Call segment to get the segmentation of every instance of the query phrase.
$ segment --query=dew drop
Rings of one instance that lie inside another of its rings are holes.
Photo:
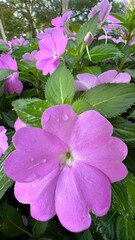
[[[46,159],[42,159],[41,162],[41,163],[45,163],[46,161]]]
[[[63,116],[63,120],[67,121],[69,119],[68,115],[64,114]]]
[[[32,156],[31,161],[34,161],[34,158]]]
[[[50,118],[50,116],[49,115],[45,115],[44,120],[46,122],[48,122]]]
[[[56,122],[59,122],[61,120],[58,118],[57,117]]]

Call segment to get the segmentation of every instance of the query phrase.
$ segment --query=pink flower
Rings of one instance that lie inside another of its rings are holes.
[[[14,39],[12,39],[11,42],[14,47],[20,46],[24,45],[22,46],[26,46],[29,42],[30,41],[26,40],[22,37]]]
[[[116,43],[123,42],[125,41],[120,37],[118,38],[111,37],[113,36],[110,36],[106,35],[108,36],[103,35],[99,37],[98,40],[107,39],[105,38],[109,39],[113,40],[112,41]]]
[[[36,64],[37,69],[42,70],[43,70],[43,75],[47,75],[48,73],[52,74],[60,63],[59,58],[65,51],[65,50],[67,43],[67,36],[64,36],[63,31],[60,29],[54,29],[54,32],[53,30],[52,35],[46,33],[44,37],[40,42],[39,40],[39,45],[40,51],[38,51],[35,55],[35,59],[38,60]]]
[[[7,150],[8,146],[8,142],[7,141],[8,139],[5,133],[6,133],[7,130],[6,130],[4,126],[0,126],[0,157],[1,157],[3,153]]]
[[[93,40],[93,36],[91,32],[88,32],[85,37],[84,40],[85,44],[87,45],[91,44]]]
[[[14,122],[14,127],[16,131],[19,129],[23,127],[28,127],[29,125],[21,121],[19,117],[18,117],[15,123]]]
[[[21,93],[23,89],[23,85],[21,81],[18,78],[18,74],[19,73],[15,72],[14,73],[8,76],[7,79],[9,80],[7,80],[4,88],[5,92],[6,90],[11,94],[15,93],[13,92],[20,93]],[[12,59],[12,57],[7,55],[3,55],[5,54],[1,55],[0,62],[0,68],[4,68],[13,70],[17,71],[17,64],[15,59]]]
[[[97,4],[97,5],[92,8],[88,16],[88,19],[90,19],[98,12],[99,12],[98,21],[98,28],[100,28],[102,24],[105,20],[109,14],[110,11],[112,7],[112,3],[109,3],[108,0],[101,0],[103,1]]]
[[[46,33],[52,35],[52,34],[55,28],[56,29],[61,29],[63,32],[71,34],[70,33],[70,32],[65,29],[64,26],[66,22],[67,22],[70,17],[72,13],[72,11],[71,11],[64,13],[62,17],[61,16],[57,17],[56,18],[51,20],[51,24],[56,27],[52,28],[48,28],[44,29],[44,33],[39,33],[37,34],[37,38],[41,39],[45,38],[43,37],[46,36]]]
[[[57,214],[62,225],[70,231],[74,232],[78,232],[88,228],[91,223],[90,210],[98,216],[102,216],[106,214],[109,209],[111,201],[111,192],[110,183],[123,179],[127,174],[127,170],[125,166],[122,162],[127,154],[127,146],[119,139],[111,136],[113,132],[113,128],[109,121],[96,111],[86,111],[78,116],[72,109],[70,105],[58,105],[47,109],[43,114],[41,121],[43,129],[31,127],[21,128],[14,135],[13,140],[16,150],[11,153],[5,161],[4,165],[4,169],[7,175],[16,181],[15,186],[15,196],[20,202],[30,204],[32,218],[42,221],[47,221]]]
[[[34,57],[37,52],[37,50],[35,50],[30,53],[26,53],[23,55],[23,59],[19,60],[21,61],[24,61],[34,63],[35,61],[35,57]]]
[[[106,83],[129,83],[131,79],[130,75],[127,73],[119,73],[115,70],[110,70],[101,74],[97,77],[94,75],[88,73],[78,74],[77,76],[78,80],[76,81],[75,82],[75,87],[77,87],[77,90],[82,91],[87,91],[89,89],[101,84]]]
[[[117,23],[118,22],[118,19],[110,15],[106,18],[106,19],[113,22],[116,22],[116,23],[110,23],[104,26],[104,27],[106,31],[107,32],[111,32],[112,30],[105,27],[109,27],[115,29],[116,29],[120,27],[121,27],[121,25]]]

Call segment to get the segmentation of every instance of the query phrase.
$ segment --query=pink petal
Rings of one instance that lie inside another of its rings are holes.
[[[73,110],[71,106],[66,104],[64,105],[59,105],[51,107],[45,110],[45,111],[42,116],[41,121],[43,129],[44,129],[49,132],[60,138],[65,144],[68,144],[70,141],[71,136],[77,119],[77,115]]]
[[[131,79],[130,75],[127,73],[121,73],[117,75],[112,81],[112,83],[129,83]]]
[[[80,81],[81,82],[78,81],[79,84],[80,82],[78,90],[80,90],[81,87],[82,89],[84,85],[84,89],[87,88],[87,90],[91,88],[96,86],[98,84],[97,81],[97,77],[91,74],[85,73],[83,74],[79,74],[76,76]],[[76,82],[75,85],[77,85]]]
[[[51,35],[47,33],[44,35],[44,36],[43,40],[39,41],[39,46],[40,50],[45,50],[51,53],[55,53],[56,52],[56,48],[53,40]]]
[[[76,183],[78,188],[81,192],[82,193],[84,198],[84,202],[88,205],[91,210],[92,208],[92,212],[98,216],[102,216],[106,214],[110,207],[111,199],[111,189],[110,182],[106,175],[99,170],[94,167],[88,165],[80,162],[78,162],[74,165],[73,170],[74,174]]]
[[[57,17],[51,20],[51,24],[54,26],[58,27],[61,19],[61,16]]]
[[[67,36],[64,36],[63,31],[62,29],[58,28],[59,29],[54,29],[54,30],[52,34],[53,41],[55,42],[56,48],[56,52],[58,56],[61,56],[65,51],[65,50],[67,43]]]
[[[16,131],[21,128],[24,127],[28,127],[29,125],[21,121],[19,117],[18,117],[14,124],[14,127]]]
[[[97,112],[93,110],[91,110],[83,113],[78,116],[78,119],[75,125],[72,133],[72,137],[70,145],[72,150],[79,146],[80,146],[93,138],[104,137],[102,136],[112,135],[113,129],[113,127],[109,121],[100,114]]]
[[[37,60],[41,60],[39,61],[44,60],[52,59],[53,56],[52,53],[45,49],[43,50],[38,51],[35,55],[35,59]]]
[[[44,59],[42,60],[38,60],[36,64],[37,69],[42,70],[43,70],[45,66],[48,62],[48,59]]]
[[[68,149],[62,141],[55,136],[49,133],[42,129],[29,127],[25,127],[27,128],[22,128],[18,130],[15,134],[13,138],[13,142],[17,150],[12,152],[5,161],[4,166],[5,171],[7,175],[16,181],[21,182],[30,182],[35,180],[46,175],[58,166],[61,160],[61,155],[68,151]]]
[[[118,181],[126,177],[127,173],[127,169],[126,168],[122,163],[122,162],[125,158],[127,154],[127,147],[124,142],[117,138],[115,138],[111,136],[100,137],[96,138],[96,134],[95,137],[94,137],[87,142],[82,143],[82,145],[76,146],[75,145],[75,149],[72,153],[75,159],[77,159],[81,161],[102,171],[110,180],[112,182]]]
[[[83,198],[82,194],[80,190],[77,186],[77,184],[73,174],[73,168],[67,168],[63,169],[58,179],[55,196],[55,202],[56,212],[61,223],[65,228],[72,232],[78,232],[82,231],[86,229],[90,226],[91,222],[91,218],[89,214],[89,209]]]
[[[116,76],[118,72],[115,70],[111,70],[107,71],[98,76],[99,85],[100,84],[105,83],[109,83],[112,82],[112,81]]]

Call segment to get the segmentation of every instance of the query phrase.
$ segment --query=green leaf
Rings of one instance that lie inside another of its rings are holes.
[[[135,174],[135,148],[132,149],[128,148],[128,154],[125,160],[124,161],[125,164],[132,173]]]
[[[120,13],[119,14],[115,13],[112,13],[109,15],[113,16],[122,22],[127,22],[127,19],[125,15]]]
[[[12,104],[14,108],[14,109],[17,113],[18,117],[25,123],[31,125],[29,126],[37,127],[41,127],[41,118],[43,113],[49,106],[49,105],[46,101],[35,98],[31,99],[20,99],[13,102]]]
[[[1,227],[1,231],[3,234],[3,235],[12,238],[10,237],[15,237],[21,235],[25,233],[29,235],[30,237],[31,235],[27,230],[24,225],[22,221],[22,217],[21,215],[16,209],[9,205],[8,204],[4,210],[4,214],[3,216],[0,220]]]
[[[135,238],[135,222],[131,217],[119,216],[116,223],[116,234],[117,240],[134,240]]]
[[[70,96],[74,88],[74,79],[70,71],[62,64],[60,64],[55,71],[50,77],[47,82],[45,90],[45,94],[46,98],[51,104],[56,105],[63,104],[67,103],[66,99]]]
[[[10,153],[15,149],[13,145],[10,145],[9,147],[4,154],[0,159],[0,199],[1,199],[7,190],[7,189],[11,187],[13,183],[13,180],[12,180],[6,175],[4,170],[3,167],[3,163]]]
[[[126,111],[135,101],[135,85],[133,84],[120,83],[116,84],[117,83],[113,83],[111,84],[102,84],[95,87],[87,91],[85,95],[84,96],[87,101],[92,107],[93,109],[98,111],[106,117],[111,118],[109,117],[114,117]]]
[[[0,70],[0,81],[4,79],[10,75],[14,72],[16,71],[8,69],[2,68]]]
[[[9,51],[9,48],[5,45],[7,44],[1,43],[0,44],[0,51]]]
[[[91,32],[93,36],[95,35],[97,28],[97,24],[98,14],[95,15],[95,16],[83,24],[83,26],[81,27],[76,35],[76,39],[75,42],[78,47],[83,41],[85,37],[88,32]]]
[[[102,72],[101,73],[101,68],[98,66],[94,66],[90,67],[86,67],[82,69],[80,73],[87,73],[92,74],[96,76],[99,76]]]
[[[77,100],[72,104],[73,111],[74,110],[78,115],[84,112],[85,111],[93,109],[92,108],[92,106],[83,98],[81,98]]]
[[[100,44],[100,45],[93,47],[89,52],[91,57],[91,61],[96,62],[98,62],[113,58],[120,57],[120,59],[123,55],[119,50],[117,47],[112,44]],[[86,55],[88,59],[88,57],[86,54],[85,57]]]
[[[121,117],[118,117],[114,119],[111,119],[111,122],[114,128],[113,134],[114,136],[119,138],[125,142],[131,141],[135,141],[135,123],[129,122],[131,121],[126,120]]]
[[[33,235],[34,238],[36,239],[40,238],[45,232],[48,224],[47,220],[46,222],[43,222],[37,221],[34,225],[32,229]]]
[[[118,213],[122,214],[124,217],[126,214],[130,214],[132,217],[132,210],[130,206],[130,202],[129,202],[127,190],[125,182],[123,180],[112,184],[111,183],[112,193],[112,203],[111,205],[113,210]]]
[[[131,118],[135,119],[135,109],[129,116],[129,118]]]
[[[86,229],[79,240],[93,240],[93,238],[89,229],[87,229],[87,231]]]
[[[127,189],[129,200],[130,201],[130,205],[132,209],[134,215],[135,217],[135,177],[130,173],[128,173],[127,178],[126,176],[125,181]]]
[[[127,68],[123,70],[127,73],[129,73],[130,76],[134,78],[135,78],[135,69],[127,69]]]

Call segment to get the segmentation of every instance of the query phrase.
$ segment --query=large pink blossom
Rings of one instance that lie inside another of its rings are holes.
[[[98,85],[105,83],[129,83],[131,79],[130,75],[127,73],[119,73],[115,70],[110,70],[101,74],[97,77],[94,75],[88,73],[78,74],[77,76],[78,80],[75,81],[75,88],[76,86],[79,91],[85,91]]]
[[[59,57],[65,52],[65,50],[67,43],[67,36],[64,36],[63,31],[60,29],[54,29],[54,32],[53,30],[52,35],[46,33],[41,41],[39,41],[39,45],[40,51],[39,51],[35,54],[35,58],[37,61],[36,65],[37,69],[42,70],[43,70],[43,75],[47,75],[48,73],[52,74],[60,63]]]
[[[91,219],[89,211],[91,211],[98,216],[102,216],[106,214],[109,209],[111,201],[111,183],[123,179],[127,174],[127,170],[125,166],[122,162],[127,154],[127,146],[119,139],[111,136],[113,132],[113,127],[107,119],[97,112],[92,110],[84,112],[78,116],[73,110],[70,105],[58,105],[47,109],[43,114],[41,121],[43,129],[32,127],[27,127],[19,129],[13,137],[13,143],[16,149],[8,157],[5,161],[4,166],[5,171],[8,176],[16,181],[14,193],[16,197],[20,202],[30,204],[31,214],[33,218],[42,221],[47,221],[56,214],[64,227],[73,232],[78,232],[88,228],[91,223]]]
[[[10,92],[8,93],[13,94],[14,92],[19,93],[21,93],[23,89],[23,85],[21,81],[18,78],[18,74],[19,73],[15,72],[14,73],[8,76],[7,79],[4,89],[4,90]],[[12,59],[12,57],[7,55],[3,55],[5,54],[1,55],[0,62],[0,68],[4,68],[13,70],[17,71],[17,64],[15,59]]]
[[[90,19],[98,12],[99,12],[98,19],[98,28],[100,28],[102,24],[108,16],[110,11],[112,7],[112,3],[108,3],[110,2],[107,0],[101,0],[103,1],[97,4],[97,5],[92,8],[88,16],[88,19]]]
[[[1,157],[3,153],[7,150],[8,146],[8,142],[7,141],[8,139],[5,133],[6,133],[7,130],[6,130],[4,126],[0,126],[0,157]]]

